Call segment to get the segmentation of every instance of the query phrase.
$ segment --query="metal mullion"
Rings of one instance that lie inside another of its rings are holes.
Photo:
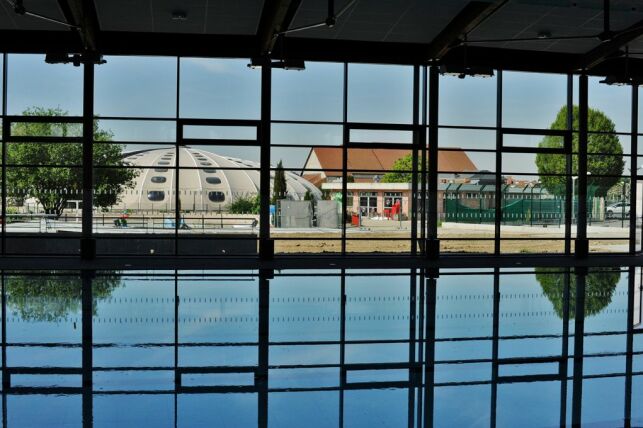
[[[635,254],[636,248],[637,208],[637,167],[638,137],[638,115],[639,111],[638,104],[638,85],[632,85],[631,126],[630,168],[630,193],[629,198],[630,208],[629,229],[630,243],[629,250],[630,254]]]
[[[588,130],[588,76],[585,74],[579,76],[579,123],[578,138],[579,142],[578,147],[578,186],[577,233],[577,238],[576,253],[579,253],[578,246],[578,242],[583,242],[583,247],[582,251],[588,250],[587,235],[587,158]],[[587,254],[579,254],[585,256]]]
[[[409,301],[410,318],[409,321],[409,385],[408,408],[408,424],[409,428],[413,428],[415,401],[415,384],[421,384],[421,379],[415,379],[420,373],[413,369],[416,363],[416,348],[417,344],[416,339],[416,331],[417,327],[416,323],[417,303],[416,299],[417,291],[417,280],[418,274],[417,270],[413,269],[411,271]]]
[[[569,311],[570,307],[569,303],[570,293],[570,282],[571,277],[570,270],[568,267],[564,274],[563,307],[563,315],[561,355],[564,360],[562,361],[560,366],[561,382],[560,405],[560,426],[566,426],[567,395],[567,384],[569,357]]]
[[[81,212],[82,218],[82,226],[81,257],[84,259],[93,259],[95,256],[95,245],[93,239],[93,190],[94,186],[93,161],[93,148],[94,134],[93,130],[94,118],[94,64],[86,61],[83,65],[83,113],[82,162],[82,195],[83,207]]]
[[[423,253],[426,254],[426,214],[427,192],[427,176],[426,178],[427,170],[427,93],[428,89],[427,74],[427,66],[423,66],[422,69],[423,73],[422,86],[421,109],[421,114],[422,118],[420,122],[421,124],[419,142],[421,145],[420,167],[421,175],[421,209],[420,207],[421,217],[420,221],[421,229],[421,248]]]
[[[268,411],[268,388],[269,382],[268,378],[269,372],[269,337],[270,317],[269,313],[270,299],[270,276],[268,271],[261,269],[258,286],[259,297],[258,308],[259,315],[258,328],[259,343],[258,348],[258,360],[255,384],[258,390],[258,427],[267,427]],[[271,70],[267,67],[261,67],[269,71]]]
[[[424,376],[425,393],[424,400],[424,428],[433,427],[434,423],[435,373],[435,348],[436,326],[437,292],[437,272],[430,272],[430,277],[426,279],[426,291],[427,295],[426,302],[426,326],[425,349]]]
[[[498,377],[499,369],[498,359],[499,357],[499,335],[500,313],[500,280],[499,269],[495,267],[494,271],[493,294],[493,306],[492,345],[492,369],[490,409],[490,427],[495,428],[496,424],[497,400]]]
[[[343,122],[337,121],[321,121],[299,120],[286,120],[272,119],[271,122],[273,124],[293,124],[298,125],[296,124],[303,125],[332,125],[339,126],[343,125]]]
[[[477,126],[457,125],[438,125],[438,129],[453,129],[472,130],[493,131],[497,129],[495,126]]]
[[[585,307],[586,278],[587,274],[587,268],[577,268],[575,274],[576,279],[575,302],[575,318],[574,341],[573,391],[572,404],[572,426],[581,426],[582,412],[583,373],[584,355],[584,329]]]
[[[271,114],[272,80],[272,70],[266,63],[261,69],[261,89],[260,114],[261,116],[259,124],[260,142],[260,176],[259,195],[260,201],[259,218],[259,255],[263,258],[271,258],[274,252],[274,247],[269,247],[270,231],[270,186],[271,136]]]
[[[6,118],[7,112],[7,87],[8,54],[4,53],[3,55],[2,80],[2,102],[1,111],[3,119],[2,124],[2,142],[1,189],[1,197],[2,195],[1,210],[2,227],[1,234],[1,244],[0,253],[4,255],[6,252],[6,227],[7,197],[6,192],[7,186],[6,165],[7,157],[6,142],[5,138],[10,132],[10,128],[9,123]],[[6,359],[4,353],[3,355],[3,368]],[[3,345],[3,353],[5,352],[5,348]],[[4,322],[4,313],[3,311],[3,324]],[[3,394],[3,400],[5,398]]]
[[[503,145],[502,122],[502,105],[503,83],[503,77],[502,70],[498,70],[496,94],[496,137],[495,170],[495,194],[494,245],[494,255],[500,255],[500,243],[502,212],[502,169],[502,151]]]
[[[409,216],[411,221],[411,255],[417,254],[417,217],[418,176],[418,149],[420,141],[419,124],[418,116],[420,112],[420,100],[419,96],[420,84],[420,65],[415,65],[413,69],[413,133],[412,138],[413,142],[412,149],[412,163],[411,202],[409,207],[411,211]]]
[[[342,232],[341,255],[346,256],[346,237],[347,207],[347,201],[348,162],[348,150],[347,145],[350,139],[350,130],[348,126],[348,63],[345,62],[343,72],[343,128],[342,133],[343,137],[342,144]]]
[[[533,148],[525,147],[507,146],[502,148],[502,153],[512,153],[535,154],[567,154],[569,151],[564,148],[556,149],[558,148]]]
[[[180,184],[179,180],[180,172],[180,149],[183,137],[183,125],[180,119],[180,58],[176,57],[176,98],[175,103],[176,138],[174,143],[175,153],[175,172],[174,176],[175,190],[174,188],[175,196],[174,200],[175,200],[174,214],[175,219],[174,230],[174,255],[179,256],[179,235],[180,213],[180,201],[179,188]]]
[[[630,266],[628,270],[628,288],[627,325],[626,352],[626,367],[624,409],[624,419],[626,423],[626,426],[630,426],[632,405],[632,382],[634,339],[633,335],[634,327],[634,302],[636,271],[637,268]],[[635,86],[633,86],[635,90],[639,89]]]
[[[567,80],[566,102],[567,108],[566,126],[568,133],[568,138],[570,139],[569,150],[565,157],[565,171],[566,175],[565,186],[565,229],[564,234],[565,238],[564,249],[565,254],[571,254],[571,235],[573,202],[572,198],[573,188],[572,175],[573,153],[573,111],[574,107],[573,102],[573,75],[568,73]]]
[[[349,130],[377,130],[400,131],[407,131],[412,132],[414,129],[414,125],[403,124],[385,123],[379,123],[357,122],[347,122],[346,124]]]
[[[346,274],[344,269],[341,270],[340,285],[340,334],[339,349],[340,353],[339,357],[340,377],[339,409],[339,426],[344,427],[344,419],[343,415],[344,411],[344,400],[345,378],[340,374],[343,373],[342,367],[343,367],[345,363],[346,328],[346,305],[347,301],[346,294]]]
[[[439,110],[439,82],[440,78],[438,66],[432,65],[429,72],[429,98],[428,102],[429,124],[428,134],[429,138],[428,147],[428,195],[427,224],[428,222],[427,239],[433,241],[438,239],[438,163],[439,143],[438,132]],[[437,248],[437,254],[439,254],[439,248]],[[426,253],[430,252],[428,248]]]
[[[568,131],[564,130],[550,129],[526,128],[511,128],[506,127],[501,128],[502,134],[515,135],[524,135],[547,136],[556,136],[565,137]]]
[[[258,131],[261,126],[262,122],[261,120],[245,119],[196,119],[182,118],[178,117],[178,106],[177,109],[177,116],[176,121],[184,126],[207,126],[209,125],[214,126],[247,127],[255,127]]]

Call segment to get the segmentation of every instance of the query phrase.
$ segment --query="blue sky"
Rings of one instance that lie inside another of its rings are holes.
[[[173,119],[177,114],[177,59],[170,57],[107,57],[107,64],[96,66],[95,111],[101,117],[117,116]],[[180,62],[180,102],[177,115],[184,118],[260,119],[260,71],[248,69],[248,59],[213,59],[183,58]],[[305,72],[273,70],[272,120],[298,120],[336,122],[342,121],[343,63],[307,63]],[[68,65],[46,65],[43,55],[10,55],[8,66],[8,114],[19,114],[30,106],[59,107],[74,115],[82,113],[82,69]],[[411,67],[350,64],[348,72],[348,120],[359,122],[412,123],[412,85],[413,71]],[[528,73],[505,72],[503,76],[503,126],[512,127],[547,128],[566,99],[566,76]],[[496,78],[458,78],[444,75],[440,80],[440,125],[494,126],[496,118]],[[618,132],[629,132],[631,124],[629,108],[631,88],[600,85],[599,78],[590,78],[590,106],[602,110],[615,122]],[[299,144],[341,145],[342,126],[273,124],[272,143]],[[117,139],[157,143],[175,141],[175,127],[172,121],[103,121],[101,126],[113,131]],[[495,148],[494,132],[440,130],[441,145],[445,147]],[[272,153],[273,161],[281,158],[288,167],[301,167],[307,150],[274,148]],[[242,148],[209,147],[222,154],[251,158],[259,151]],[[405,135],[363,132],[352,137],[366,140],[393,141]],[[491,155],[469,153],[479,169],[494,169]],[[222,128],[209,128],[196,131],[203,136],[222,136]],[[239,129],[236,133],[246,139],[249,129]],[[532,163],[532,157],[524,157],[523,162]],[[574,79],[575,99],[578,79]],[[620,140],[629,145],[626,137]],[[532,145],[538,141],[524,141]]]

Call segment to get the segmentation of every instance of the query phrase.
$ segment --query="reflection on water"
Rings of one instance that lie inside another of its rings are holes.
[[[643,332],[640,328],[641,268],[591,269],[587,272],[556,268],[538,268],[530,270],[441,271],[439,277],[426,277],[423,271],[288,271],[75,273],[71,272],[7,273],[4,277],[6,334],[3,338],[3,426],[311,426],[318,427],[527,426],[622,426],[643,424],[643,412],[637,404],[643,397]]]
[[[610,304],[614,292],[621,276],[620,268],[590,268],[585,280],[585,316],[589,317],[599,313]],[[570,295],[569,300],[569,305],[570,317],[573,318],[575,314],[576,294],[576,276],[563,273],[560,268],[541,268],[535,268],[535,275],[542,288],[543,291],[553,305],[556,312],[561,319],[563,318],[565,278],[569,278],[570,284],[569,291]]]

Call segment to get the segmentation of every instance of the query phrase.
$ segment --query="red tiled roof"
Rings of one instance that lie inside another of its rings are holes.
[[[399,149],[369,149],[351,148],[347,150],[348,156],[347,165],[349,170],[357,171],[361,170],[372,171],[392,171],[395,161],[411,153],[411,150]],[[459,151],[440,151],[438,154],[438,168],[442,171],[465,172],[474,172],[478,170],[465,152]],[[334,169],[342,170],[342,149],[338,147],[317,147],[310,150],[317,156],[322,169],[326,170]],[[336,171],[327,171],[326,176],[340,176],[342,172]]]

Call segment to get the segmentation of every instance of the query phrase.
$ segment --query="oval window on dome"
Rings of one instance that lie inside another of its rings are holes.
[[[217,203],[226,201],[225,200],[225,195],[223,192],[217,191],[212,191],[208,192],[208,199],[212,202],[217,202]]]
[[[165,161],[161,161],[160,160],[159,165],[169,165],[169,162]]]
[[[218,177],[206,177],[206,182],[210,184],[221,184],[221,179]]]
[[[162,176],[154,176],[151,178],[151,182],[154,183],[165,183],[167,180],[167,178]]]
[[[153,190],[155,191],[148,191],[147,196],[148,200],[149,200],[153,202],[163,201],[165,197],[165,192],[163,191]]]
[[[206,173],[212,174],[210,173],[216,173],[217,171],[216,169],[212,168],[206,168],[202,170]]]
[[[210,166],[213,164],[209,162],[201,162],[201,165],[204,166]]]
[[[168,168],[155,168],[154,171],[157,172],[167,172],[168,170]]]

